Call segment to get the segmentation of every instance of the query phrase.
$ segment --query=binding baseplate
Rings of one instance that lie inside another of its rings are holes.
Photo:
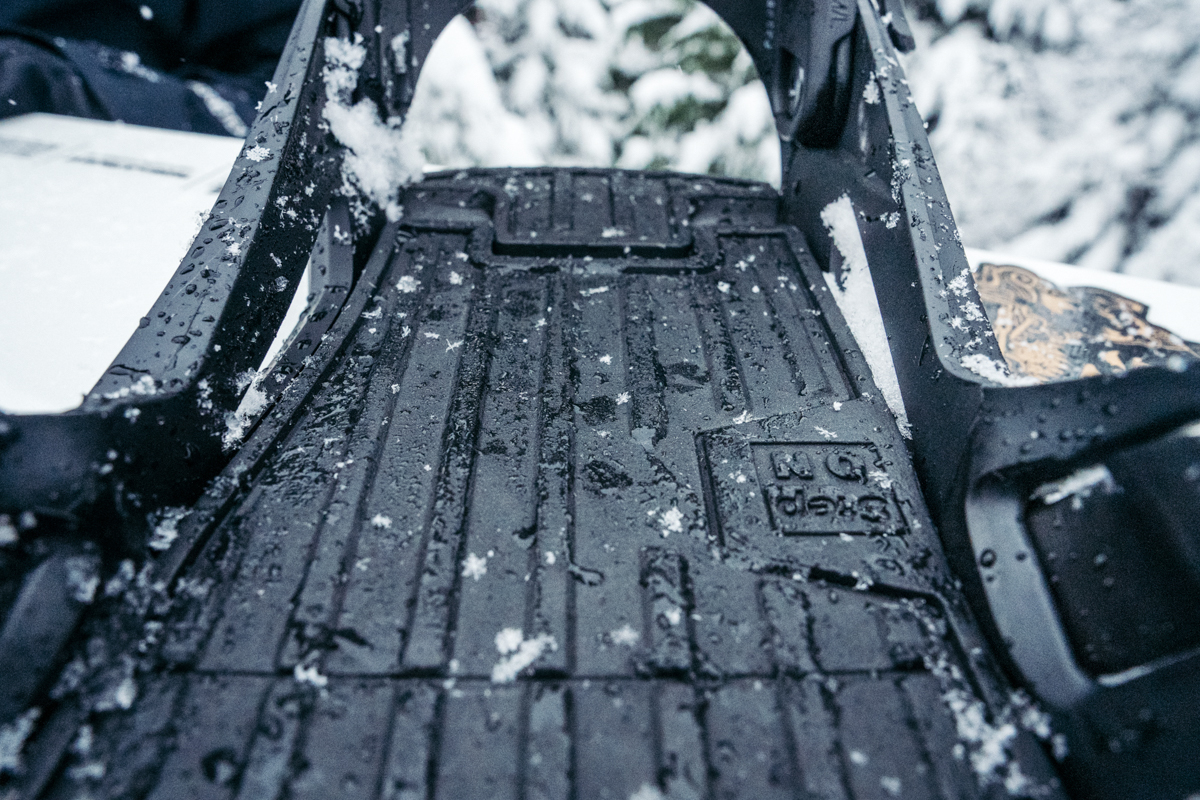
[[[1185,360],[1117,375],[1038,385],[1009,373],[980,304],[924,134],[892,47],[912,45],[899,2],[712,3],[751,53],[775,106],[784,158],[783,189],[696,176],[581,169],[477,170],[425,177],[383,210],[342,194],[345,148],[324,123],[328,103],[370,101],[383,119],[404,116],[424,57],[459,3],[308,1],[302,9],[272,88],[214,211],[153,310],[81,407],[67,414],[0,418],[0,507],[18,542],[3,549],[2,718],[17,755],[0,767],[16,795],[414,797],[1185,797],[1200,789],[1196,604],[1198,579],[1194,419],[1200,418],[1200,368]],[[849,205],[885,324],[913,440],[906,442],[826,284],[854,266],[821,219]],[[310,259],[319,281],[306,321],[247,403],[247,386]],[[362,55],[345,97],[328,91],[324,68],[349,47]]]

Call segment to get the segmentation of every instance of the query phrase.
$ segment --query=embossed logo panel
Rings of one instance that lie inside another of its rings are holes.
[[[890,490],[891,482],[883,469],[877,465],[878,458],[871,445],[850,443],[772,443],[751,444],[755,467],[762,487],[773,527],[786,535],[893,533],[901,524],[901,517]]]

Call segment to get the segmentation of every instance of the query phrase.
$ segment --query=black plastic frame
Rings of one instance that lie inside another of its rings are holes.
[[[1149,786],[1169,797],[1199,780],[1186,763],[1194,760],[1200,736],[1200,719],[1193,718],[1186,735],[1152,737],[1139,752],[1118,752],[1112,746],[1156,698],[1193,695],[1200,670],[1200,653],[1188,653],[1111,676],[1090,676],[1078,665],[1024,527],[1024,509],[1033,489],[1134,445],[1156,439],[1200,416],[1200,364],[1144,368],[1122,375],[1029,386],[996,384],[964,367],[963,358],[978,354],[1003,369],[1004,362],[986,318],[972,322],[971,307],[982,308],[925,133],[886,30],[869,0],[862,0],[852,108],[836,149],[785,148],[784,195],[788,220],[805,231],[815,252],[828,261],[830,244],[818,216],[825,205],[848,193],[855,208],[913,435],[914,460],[948,555],[1000,657],[1014,678],[1055,713],[1057,728],[1067,734],[1071,755],[1066,764],[1076,786],[1095,797],[1129,797]],[[879,103],[867,103],[863,93],[871,80],[878,80]],[[960,275],[969,279],[950,288]]]
[[[913,433],[915,463],[948,554],[1011,673],[1055,712],[1072,739],[1072,771],[1095,796],[1121,796],[1119,787],[1156,776],[1154,758],[1136,763],[1114,758],[1102,748],[1104,727],[1135,710],[1143,691],[1166,691],[1200,671],[1200,655],[1147,667],[1116,680],[1090,678],[1075,663],[1036,560],[1015,561],[1016,550],[1027,545],[1019,511],[1032,487],[1200,418],[1200,365],[1176,371],[1154,366],[1130,373],[1036,386],[1000,386],[963,366],[966,355],[1004,364],[987,322],[968,312],[982,307],[971,280],[949,292],[949,283],[970,272],[919,115],[912,103],[893,45],[912,45],[898,1],[850,0],[714,0],[709,4],[740,36],[772,94],[780,127],[783,162],[783,221],[801,228],[822,264],[830,264],[830,241],[819,218],[822,209],[846,193],[856,211]],[[285,313],[291,292],[313,250],[319,227],[340,187],[343,149],[322,124],[324,37],[360,35],[369,52],[356,95],[373,99],[385,117],[405,114],[424,60],[438,34],[469,2],[306,0],[246,146],[195,243],[142,324],[79,408],[61,415],[0,416],[0,513],[34,512],[40,524],[26,535],[66,531],[124,550],[140,551],[147,512],[165,505],[191,504],[230,458],[220,445],[226,417],[238,407],[246,373],[258,367]],[[999,581],[986,581],[976,563],[984,549],[1015,554]],[[822,80],[799,88],[800,103],[784,103],[800,63]],[[393,64],[392,37],[407,30],[410,64]],[[378,218],[359,233],[354,252],[368,252]],[[290,378],[304,361],[284,354]],[[263,162],[246,157],[255,146],[270,152]]]

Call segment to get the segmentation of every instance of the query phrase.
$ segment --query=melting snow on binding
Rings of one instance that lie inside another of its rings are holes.
[[[896,375],[865,252],[857,224],[856,213],[848,195],[844,194],[821,210],[820,217],[843,261],[841,283],[830,273],[822,273],[856,340],[887,405],[896,419],[901,435],[911,439],[911,431]]]
[[[343,192],[350,197],[362,195],[384,210],[390,222],[398,220],[403,212],[398,200],[400,189],[422,175],[423,160],[416,146],[401,134],[401,119],[397,116],[382,122],[376,104],[365,98],[351,106],[351,98],[358,81],[358,73],[368,54],[360,34],[353,41],[331,37],[325,39],[326,62],[323,73],[327,101],[323,113],[333,135],[349,150],[343,163]]]

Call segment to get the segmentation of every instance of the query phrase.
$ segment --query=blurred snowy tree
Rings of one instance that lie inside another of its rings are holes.
[[[1200,283],[1200,0],[908,0],[920,46],[905,61],[914,95],[929,124],[931,143],[966,244],[1167,280]],[[473,25],[458,19],[439,40],[422,79],[412,114],[420,143],[430,161],[441,165],[565,164],[656,168],[757,178],[779,183],[779,153],[766,95],[741,44],[708,8],[691,0],[480,0]]]
[[[411,138],[430,164],[448,167],[483,166],[525,166],[547,163],[546,154],[533,134],[536,123],[508,109],[487,54],[470,23],[458,16],[448,26],[437,40],[420,76],[403,134]]]
[[[780,162],[778,138],[766,93],[747,52],[730,29],[708,7],[688,0],[628,0],[617,7],[622,46],[613,62],[612,79],[614,86],[627,92],[631,108],[624,121],[626,137],[619,145],[618,165],[627,168],[664,169],[752,178],[779,184]]]
[[[779,153],[767,97],[747,54],[730,29],[708,8],[691,0],[480,0],[471,25],[458,18],[438,40],[421,77],[410,118],[417,142],[431,163],[448,166],[546,163],[666,169],[779,181]]]
[[[965,243],[979,247],[1154,278],[1200,285],[1200,19],[1200,0],[910,0],[919,46],[904,62],[916,100],[929,125],[931,143]]]
[[[476,29],[498,81],[506,109],[525,120],[528,139],[547,164],[571,163],[608,166],[614,161],[616,141],[621,137],[620,121],[627,112],[628,99],[610,83],[609,70],[620,35],[609,7],[599,0],[483,0],[477,6]]]

